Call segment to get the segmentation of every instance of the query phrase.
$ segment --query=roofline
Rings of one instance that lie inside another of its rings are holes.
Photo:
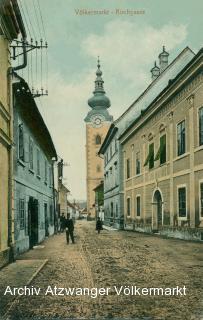
[[[30,100],[30,101],[33,105],[37,114],[37,115],[42,123],[42,124],[44,127],[47,134],[48,138],[49,139],[51,143],[51,147],[53,154],[53,155],[56,159],[57,162],[58,156],[57,158],[57,153],[55,147],[50,133],[48,129],[40,112],[34,99],[32,95],[29,87],[26,81],[16,73],[14,71],[14,75],[20,80],[20,83],[28,90],[25,90],[25,94],[27,95]],[[13,85],[15,86],[15,82]]]
[[[92,190],[95,191],[100,187],[103,185],[104,185],[104,181],[102,179],[100,183],[101,184],[99,184]]]
[[[110,126],[106,136],[105,137],[105,138],[98,152],[98,154],[104,154],[104,153],[106,150],[110,142],[118,130],[118,129],[114,124],[113,122],[111,125],[112,126]]]
[[[21,14],[19,6],[17,0],[11,0],[12,4],[13,4],[14,10],[15,11],[18,22],[22,36],[24,37],[22,38],[26,38],[27,36],[23,20]]]
[[[186,72],[188,68],[190,68],[203,53],[203,46],[198,52],[186,66],[178,73],[174,79],[169,80],[169,82],[168,84],[156,97],[149,105],[148,107],[143,110],[142,111],[141,113],[129,126],[119,137],[118,139],[121,140],[134,125],[147,113],[149,109],[151,109],[158,99],[162,98],[166,92],[170,90],[171,88],[175,86],[176,83],[182,75]],[[130,137],[133,133],[132,132],[128,138],[130,138]]]
[[[177,60],[182,56],[185,51],[190,50],[191,52],[191,53],[195,54],[193,50],[187,46],[187,47],[184,48],[176,57],[167,67],[164,71],[162,71],[158,77],[148,85],[148,86],[141,94],[121,115],[121,116],[114,121],[115,124],[121,120],[132,108],[151,88],[162,76],[172,65],[174,65]]]

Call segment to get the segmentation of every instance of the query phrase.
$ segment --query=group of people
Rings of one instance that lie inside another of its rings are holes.
[[[66,240],[68,245],[71,238],[72,244],[74,244],[75,243],[74,238],[74,225],[73,221],[70,217],[70,215],[67,215],[67,218],[66,218],[64,213],[63,212],[60,218],[60,232],[64,232],[65,229],[66,233]],[[103,223],[99,216],[96,223],[96,229],[98,233],[99,234],[102,229],[103,231]]]

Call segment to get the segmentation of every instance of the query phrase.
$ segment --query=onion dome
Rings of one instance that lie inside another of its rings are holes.
[[[100,61],[98,57],[97,69],[96,73],[95,88],[95,89],[93,93],[93,97],[91,97],[88,101],[88,105],[92,108],[94,109],[105,108],[105,109],[110,107],[111,103],[110,104],[110,100],[105,94],[105,92],[103,86],[104,82],[102,78],[102,72],[100,68]]]
[[[152,78],[152,80],[156,79],[160,74],[160,69],[157,65],[155,60],[154,66],[151,70]]]

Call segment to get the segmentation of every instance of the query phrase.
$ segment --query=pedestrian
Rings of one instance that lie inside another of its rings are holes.
[[[70,217],[70,215],[67,215],[66,224],[66,236],[67,244],[69,244],[69,237],[71,238],[72,244],[76,243],[74,241],[74,225],[73,221]]]
[[[102,229],[103,231],[103,228],[102,224],[103,226],[102,221],[99,216],[96,223],[96,230],[98,231],[98,235]]]
[[[66,224],[66,219],[64,213],[62,213],[62,215],[60,217],[60,232],[64,232]]]

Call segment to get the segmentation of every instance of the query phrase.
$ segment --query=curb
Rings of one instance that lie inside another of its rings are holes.
[[[38,274],[44,267],[47,264],[48,260],[49,259],[45,259],[44,261],[38,268],[30,278],[26,284],[26,285],[30,285],[31,283]],[[9,313],[14,306],[19,300],[21,296],[16,296],[8,309],[4,315],[2,316],[2,320],[10,320]]]

